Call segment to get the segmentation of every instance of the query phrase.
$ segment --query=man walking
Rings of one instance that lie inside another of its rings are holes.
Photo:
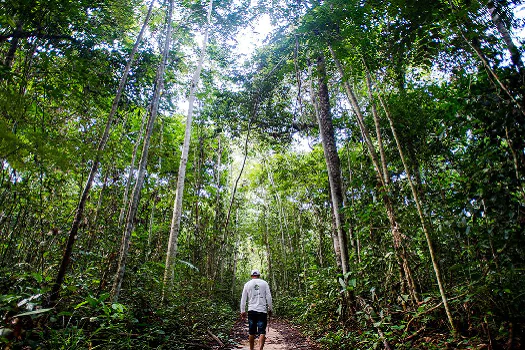
[[[267,322],[268,321],[267,316],[272,314],[272,297],[268,283],[260,278],[260,272],[257,270],[251,270],[251,280],[247,282],[244,286],[241,299],[240,311],[243,319],[246,317],[246,302],[248,301],[249,342],[250,350],[254,350],[255,337],[256,333],[260,335],[259,342],[259,350],[262,350],[264,346]]]

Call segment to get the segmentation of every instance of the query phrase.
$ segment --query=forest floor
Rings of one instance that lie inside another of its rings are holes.
[[[280,319],[271,319],[269,323],[269,328],[266,335],[265,350],[283,350],[292,349],[313,350],[317,350],[320,348],[304,336],[290,324]],[[232,339],[235,345],[228,347],[230,349],[249,350],[248,339],[248,326],[247,321],[242,321],[240,320],[234,324],[231,334]],[[257,349],[257,339],[255,348]]]

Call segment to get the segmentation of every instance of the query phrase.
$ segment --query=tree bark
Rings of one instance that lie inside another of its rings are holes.
[[[139,202],[140,196],[144,181],[149,150],[150,141],[158,111],[160,98],[164,84],[164,73],[171,42],[172,22],[172,16],[174,4],[174,0],[170,0],[166,24],[165,41],[162,55],[162,59],[157,69],[155,88],[145,134],[141,157],[139,164],[137,179],[132,194],[132,199],[129,205],[119,255],[118,267],[111,293],[114,301],[118,300],[125,271],[127,257],[129,249],[131,234],[134,227],[134,221]]]
[[[199,61],[191,83],[189,95],[189,104],[182,153],[178,173],[176,195],[174,203],[173,214],[171,223],[170,234],[166,259],[163,286],[163,298],[167,289],[171,289],[174,275],[174,260],[177,253],[178,236],[180,231],[180,225],[182,210],[182,203],[186,170],[186,166],[188,159],[189,148],[190,144],[193,112],[193,106],[195,98],[195,93],[206,53],[209,29],[210,29],[213,0],[210,0],[208,5],[207,20],[207,24],[204,35]]]
[[[4,65],[9,68],[11,68],[12,67],[15,55],[18,48],[19,40],[20,40],[23,26],[23,22],[18,22],[16,28],[13,33],[11,40],[9,49],[7,53],[4,61]]]
[[[117,111],[118,105],[126,83],[129,72],[145,30],[149,21],[155,0],[152,1],[142,27],[137,38],[120,81],[118,89],[114,99],[112,105],[104,131],[98,145],[90,172],[77,207],[66,245],[56,279],[53,285],[49,300],[51,304],[56,302],[61,287],[69,264],[71,255],[85,207],[90,191],[94,179],[105,147],[109,138],[110,129]]]
[[[503,39],[511,56],[512,62],[518,72],[522,72],[523,68],[523,61],[522,63],[520,52],[512,40],[511,34],[509,30],[503,21],[500,15],[501,8],[497,8],[498,0],[491,1],[488,2],[487,8],[491,16],[492,21],[496,27]]]
[[[341,211],[343,208],[343,192],[341,173],[340,161],[336,146],[335,137],[331,114],[324,57],[320,54],[317,59],[318,77],[318,101],[319,113],[318,120],[321,138],[328,172],[333,210],[341,255],[341,265],[343,274],[346,275],[349,270],[348,252],[346,232],[344,228],[344,217]]]

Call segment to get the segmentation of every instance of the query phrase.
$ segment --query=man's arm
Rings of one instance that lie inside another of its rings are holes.
[[[244,317],[246,313],[245,310],[247,298],[247,291],[246,286],[244,286],[241,298],[240,307],[241,317]]]
[[[271,293],[269,285],[268,285],[266,293],[266,300],[268,308],[269,313],[272,313],[273,309],[273,307],[272,302],[273,302]]]

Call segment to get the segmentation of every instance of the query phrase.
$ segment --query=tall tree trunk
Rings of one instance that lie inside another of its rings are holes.
[[[385,206],[391,229],[393,242],[393,247],[399,260],[399,265],[402,277],[400,282],[406,284],[412,298],[413,302],[418,302],[419,298],[410,267],[408,258],[403,241],[403,236],[400,231],[398,222],[392,201],[386,190],[386,186],[390,181],[388,173],[382,172],[387,169],[386,158],[383,151],[382,161],[384,162],[380,167],[378,158],[369,132],[364,120],[364,116],[358,103],[356,95],[348,82],[343,80],[344,87],[353,109],[363,138],[368,149],[370,158],[373,164],[380,187],[380,191],[383,202]],[[342,77],[344,77],[344,70],[335,53],[331,45],[328,45],[334,61]],[[376,121],[378,127],[379,121]]]
[[[21,22],[18,22],[11,39],[10,46],[5,58],[4,63],[6,67],[10,68],[12,67],[16,52],[18,48],[20,37],[23,27],[23,22],[19,21]]]
[[[213,258],[215,251],[215,241],[207,240],[202,229],[200,214],[200,195],[202,183],[201,178],[201,167],[203,160],[204,153],[203,150],[203,136],[198,131],[198,146],[194,148],[194,155],[193,160],[194,170],[194,189],[195,197],[193,214],[194,216],[194,226],[193,233],[196,242],[206,242],[207,247],[203,247],[202,245],[197,245],[201,248],[205,248],[204,255],[207,253],[207,262],[203,269],[206,276],[211,279],[211,275],[215,269],[213,267]]]
[[[100,213],[104,193],[107,186],[107,182],[109,174],[112,170],[107,170],[103,181],[103,185],[100,192],[96,207],[95,214],[92,221],[88,225],[88,231],[90,236],[87,245],[86,251],[90,252],[96,240],[98,230],[97,226],[98,217]]]
[[[498,0],[490,0],[487,5],[488,10],[491,16],[492,21],[496,27],[509,51],[513,65],[514,65],[518,72],[522,72],[524,67],[521,59],[521,55],[519,50],[516,46],[512,40],[511,34],[509,30],[503,21],[500,15],[502,9],[497,7],[498,5]]]
[[[357,260],[360,264],[361,261],[359,251],[358,241],[357,236],[353,229],[353,223],[350,224],[349,231],[349,235],[351,246],[357,256]],[[351,165],[349,149],[348,144],[346,148],[347,152],[348,174],[349,178],[349,182],[351,185],[353,176],[353,171]],[[350,187],[351,192],[350,194],[351,200],[350,204],[346,195],[346,202],[349,207],[354,207],[354,186]],[[347,219],[353,221],[354,217]],[[344,193],[346,194],[346,189]]]
[[[335,218],[335,214],[333,210],[333,204],[331,199],[330,197],[331,203],[331,214],[330,216],[332,220],[331,221],[331,234],[333,247],[336,261],[336,265],[338,269],[342,271],[342,266],[341,249],[340,242],[338,234],[337,226]]]
[[[142,27],[137,38],[120,81],[105,127],[105,129],[99,142],[90,172],[82,193],[80,200],[77,206],[74,219],[69,233],[68,238],[59,269],[50,296],[50,303],[52,304],[56,301],[66,273],[70,260],[71,255],[85,207],[93,181],[95,177],[103,152],[109,138],[110,129],[117,111],[118,105],[126,83],[129,72],[145,30],[149,21],[155,0],[152,1]]]
[[[387,167],[386,155],[385,154],[382,137],[380,127],[380,123],[375,102],[372,95],[371,84],[371,79],[368,70],[366,70],[366,80],[368,89],[367,90],[369,99],[369,103],[371,104],[373,118],[376,131],[377,142],[378,144],[381,162],[384,182],[385,186],[388,186],[390,182],[390,178],[389,173]],[[363,64],[366,65],[366,64],[363,58]]]
[[[267,254],[268,272],[268,276],[272,276],[272,281],[270,282],[272,285],[272,290],[276,291],[277,286],[274,276],[273,278],[274,273],[272,263],[272,255],[269,242],[269,235],[270,231],[269,226],[269,214],[270,212],[268,206],[265,206],[265,229],[264,234],[266,250]]]
[[[215,168],[215,178],[217,191],[216,195],[215,206],[215,212],[214,229],[218,236],[220,236],[221,228],[220,222],[221,206],[221,173],[222,155],[223,149],[222,151],[221,135],[219,134],[217,138],[218,145],[217,148],[217,160]]]
[[[211,16],[213,0],[209,0],[207,18],[207,23],[202,44],[201,53],[197,67],[192,79],[189,94],[189,102],[188,113],[186,123],[185,134],[178,174],[177,183],[176,195],[174,203],[173,213],[170,230],[170,234],[166,259],[164,277],[164,283],[163,297],[167,289],[171,289],[173,281],[174,267],[174,260],[177,253],[178,236],[180,231],[180,225],[182,210],[182,203],[186,170],[190,143],[193,112],[193,106],[195,98],[195,93],[200,76],[206,52],[209,31],[211,23]]]
[[[232,300],[236,300],[235,295],[235,286],[236,276],[238,257],[238,249],[240,241],[239,238],[237,238],[234,249],[233,265],[232,276],[231,286]]]
[[[393,120],[385,102],[379,93],[379,100],[384,110],[389,122],[392,133],[396,142],[396,145],[405,170],[416,206],[429,251],[436,279],[446,313],[453,333],[456,334],[456,329],[448,303],[441,276],[440,270],[430,234],[429,224],[427,225],[425,217],[423,213],[422,206],[419,199],[417,190],[412,180],[410,169],[406,161]]]
[[[235,196],[238,186],[238,184],[243,173],[245,167],[248,154],[248,146],[249,138],[251,130],[251,123],[256,113],[258,107],[256,102],[252,116],[252,117],[248,125],[248,128],[245,140],[244,149],[244,153],[243,162],[241,168],[234,184],[226,218],[224,225],[224,234],[226,235],[227,230],[230,220],[230,218],[235,198]]]
[[[142,118],[141,125],[137,139],[134,146],[131,162],[123,198],[123,201],[120,213],[119,215],[118,226],[120,228],[125,216],[126,208],[127,208],[129,191],[131,187],[132,180],[134,176],[136,155],[137,155],[138,149],[141,143],[142,138],[145,124],[146,124],[146,118],[149,113],[144,113]]]
[[[384,179],[375,148],[372,142],[369,131],[364,121],[364,117],[359,106],[357,98],[350,85],[344,78],[345,77],[344,70],[340,62],[337,58],[334,50],[331,45],[327,45],[332,55],[332,57],[337,68],[343,79],[343,85],[346,91],[349,100],[356,116],[356,119],[362,135],[369,152],[369,154],[376,172],[376,175],[381,186],[385,186],[385,182]]]
[[[392,230],[393,236],[398,242],[398,247],[400,259],[400,264],[402,271],[401,277],[402,275],[406,283],[410,295],[412,296],[412,300],[418,303],[419,301],[419,297],[407,256],[408,256],[405,246],[402,242],[402,234],[401,234],[391,199],[388,194],[388,189],[382,189],[383,195],[383,200],[387,208],[387,213]],[[372,92],[373,91],[371,78],[365,61],[363,59],[363,64],[365,68],[367,89],[370,105],[371,103],[373,117],[376,130],[377,140],[381,158],[381,162],[384,182],[387,188],[391,181],[387,166],[387,162],[382,140],[380,126],[379,117]]]
[[[339,243],[339,238],[337,234],[337,226],[335,223],[335,214],[332,208],[331,212],[332,216],[332,229],[330,235],[332,237],[333,247],[334,247],[335,261],[337,268],[341,270],[343,269],[341,255],[341,249]],[[319,124],[319,115],[320,113],[319,108],[319,104],[315,95],[313,81],[312,68],[308,66],[308,70],[310,78],[310,101],[314,109],[315,115],[315,119]],[[333,208],[333,203],[331,199],[331,193],[329,188],[330,196],[330,202]]]
[[[162,59],[157,69],[155,88],[150,113],[146,127],[141,157],[139,164],[137,179],[132,194],[131,202],[129,204],[119,255],[118,267],[111,293],[114,301],[118,300],[125,271],[126,262],[130,243],[130,239],[134,226],[135,217],[145,176],[146,168],[148,157],[150,141],[158,111],[160,98],[164,85],[164,74],[171,42],[172,24],[172,16],[174,4],[174,0],[170,0],[166,23],[165,40],[162,55]]]
[[[155,190],[152,195],[153,198],[152,203],[152,207],[150,215],[148,231],[147,252],[147,257],[149,257],[150,256],[152,251],[153,231],[154,218],[157,200],[157,190]]]
[[[342,212],[343,200],[343,189],[342,185],[340,161],[336,145],[331,113],[330,106],[324,57],[320,54],[317,59],[318,77],[318,102],[319,112],[318,121],[324,153],[325,159],[327,165],[330,187],[331,197],[333,205],[333,210],[341,255],[341,262],[343,274],[346,275],[349,270],[347,239],[346,232],[344,228],[344,217]]]

